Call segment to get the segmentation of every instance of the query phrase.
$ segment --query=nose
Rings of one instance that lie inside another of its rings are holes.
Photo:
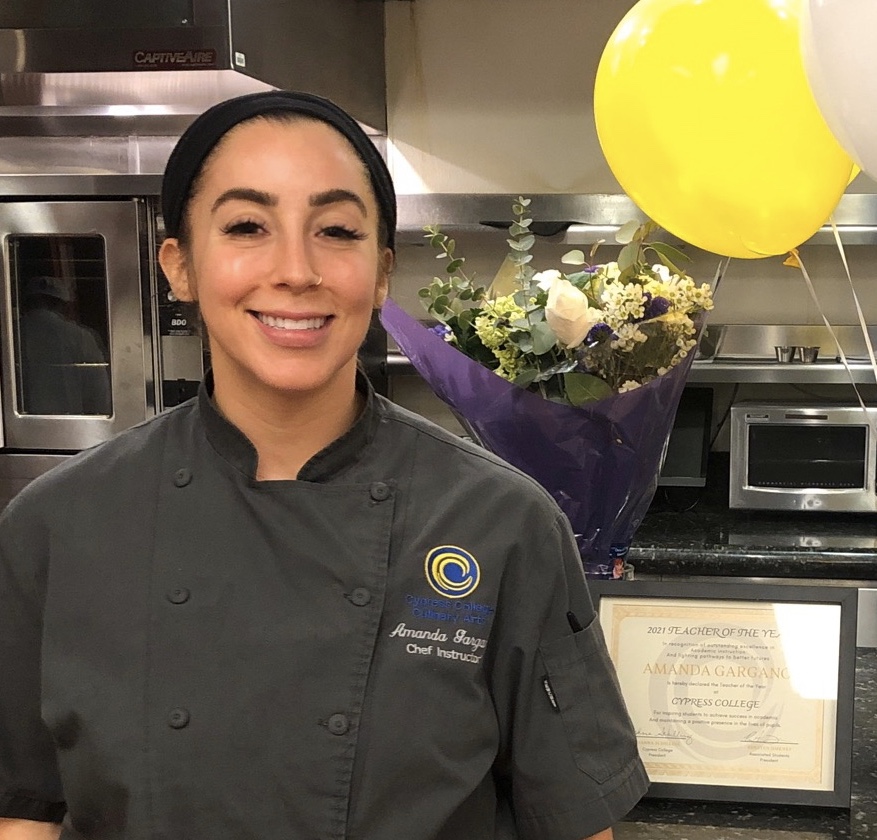
[[[285,286],[293,290],[303,290],[317,286],[322,282],[322,278],[316,269],[308,238],[305,234],[286,231],[280,239],[277,250],[276,281],[278,285]]]

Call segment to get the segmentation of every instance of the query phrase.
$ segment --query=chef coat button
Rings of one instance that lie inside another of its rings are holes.
[[[343,714],[338,713],[332,715],[328,720],[327,724],[330,732],[335,735],[343,735],[349,731],[349,722],[347,716]]]
[[[370,603],[372,597],[370,592],[367,588],[358,587],[351,592],[349,599],[355,606],[364,606]]]
[[[371,499],[378,502],[386,500],[390,496],[391,492],[390,487],[386,484],[382,482],[375,482],[371,484],[369,491]]]
[[[190,483],[192,479],[192,475],[191,471],[185,468],[177,470],[174,476],[174,483],[176,487],[180,488],[184,487]]]
[[[167,599],[174,604],[182,604],[189,600],[190,592],[187,588],[182,587],[170,589],[167,593]]]
[[[183,708],[176,708],[171,710],[168,714],[167,722],[170,727],[176,729],[182,729],[188,725],[190,718],[189,712]]]

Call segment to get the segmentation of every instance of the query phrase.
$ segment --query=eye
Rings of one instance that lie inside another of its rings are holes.
[[[250,237],[265,231],[264,226],[257,222],[250,220],[240,220],[232,223],[222,228],[222,233],[231,236]]]
[[[321,235],[325,236],[329,238],[351,241],[361,241],[367,239],[367,234],[363,232],[341,225],[331,225],[321,229]]]

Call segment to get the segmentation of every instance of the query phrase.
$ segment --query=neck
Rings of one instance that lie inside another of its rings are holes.
[[[278,391],[260,382],[247,382],[244,387],[231,386],[231,377],[214,368],[214,402],[224,417],[241,431],[255,447],[258,457],[257,480],[295,480],[303,465],[316,454],[348,431],[355,422],[362,408],[362,397],[355,389],[355,366],[348,371],[341,371],[329,387],[312,393]]]

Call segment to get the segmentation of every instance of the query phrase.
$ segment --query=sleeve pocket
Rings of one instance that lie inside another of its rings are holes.
[[[562,719],[567,738],[578,768],[597,782],[602,783],[624,768],[636,754],[636,739],[620,690],[613,665],[607,653],[600,625],[596,617],[582,630],[541,646],[540,650]]]

